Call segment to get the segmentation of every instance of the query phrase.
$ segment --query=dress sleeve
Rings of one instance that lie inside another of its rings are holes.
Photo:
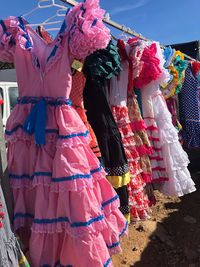
[[[102,20],[104,15],[105,11],[100,8],[99,4],[99,0],[86,0],[82,3],[80,3],[70,10],[66,17],[66,22],[68,30],[68,35],[69,47],[71,55],[75,58],[80,60],[85,58],[92,53],[97,50],[106,48],[111,38],[110,34],[110,30],[105,26]]]
[[[9,19],[1,20],[0,21],[0,60],[4,62],[13,63],[14,61],[15,42],[15,38],[14,38],[13,34],[10,29],[11,18],[7,18]]]

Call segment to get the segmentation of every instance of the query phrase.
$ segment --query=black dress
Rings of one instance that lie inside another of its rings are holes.
[[[120,209],[124,215],[129,214],[127,185],[130,180],[128,164],[125,154],[120,133],[114,119],[107,100],[106,95],[107,86],[108,82],[114,75],[118,75],[121,69],[119,55],[115,46],[111,42],[107,48],[96,52],[86,58],[83,71],[86,78],[86,82],[83,94],[85,107],[88,120],[94,130],[100,149],[102,157],[102,162],[107,173],[107,177],[117,192],[120,198]]]

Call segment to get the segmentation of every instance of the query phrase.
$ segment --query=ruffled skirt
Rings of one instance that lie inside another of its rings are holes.
[[[144,191],[145,183],[142,178],[142,170],[139,161],[139,156],[136,145],[133,132],[130,125],[130,121],[128,115],[128,111],[127,107],[113,106],[112,108],[112,112],[122,137],[122,141],[125,151],[126,156],[128,161],[130,171],[131,179],[130,183],[128,184],[129,198],[130,211],[131,215],[131,221],[135,221],[149,218],[149,204],[148,199]]]
[[[146,115],[146,121],[152,134],[150,136],[153,143],[154,154],[151,158],[153,164],[155,161],[155,165],[152,166],[153,172],[154,181],[158,181],[162,182],[159,186],[160,191],[167,195],[174,196],[182,196],[185,194],[190,193],[196,190],[194,183],[187,168],[189,162],[188,157],[186,153],[183,149],[178,139],[178,133],[174,126],[173,126],[170,112],[169,112],[164,98],[159,91],[151,97],[152,105],[153,109],[154,117]],[[146,94],[143,94],[144,99]]]
[[[127,223],[119,209],[119,200],[114,190],[105,178],[105,173],[89,145],[90,138],[87,129],[74,109],[67,105],[53,106],[47,105],[46,144],[41,146],[35,144],[34,136],[23,132],[23,124],[33,105],[29,104],[23,104],[15,107],[8,121],[6,131],[6,137],[8,144],[8,165],[10,176],[10,181],[14,196],[14,228],[20,232],[27,229],[23,236],[30,231],[29,250],[30,261],[32,267],[45,266],[72,266],[76,267],[97,266],[112,266],[110,255],[121,251],[119,239],[127,230]]]

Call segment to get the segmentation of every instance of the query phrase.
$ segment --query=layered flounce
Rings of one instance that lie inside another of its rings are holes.
[[[69,45],[70,51],[73,56],[78,59],[85,59],[88,55],[92,54],[95,50],[107,48],[106,47],[111,38],[110,31],[104,24],[102,20],[105,13],[105,11],[99,7],[99,0],[87,0],[82,3],[78,4],[70,10],[66,17],[66,23],[69,33]]]
[[[150,82],[158,79],[161,74],[161,70],[159,66],[160,60],[156,57],[157,53],[157,48],[156,43],[152,43],[150,46],[146,46],[140,59],[143,63],[142,69],[138,77],[135,78],[134,83],[135,87],[137,88],[141,88],[146,85],[150,83]]]
[[[26,118],[32,108],[33,104],[18,104],[14,109],[8,121],[6,129],[6,138],[8,142],[8,163],[15,204],[14,213],[14,225],[16,230],[23,228],[31,228],[30,246],[29,250],[32,266],[56,266],[56,262],[62,265],[85,266],[89,263],[93,266],[111,266],[110,254],[121,251],[119,239],[127,230],[127,224],[119,209],[119,200],[114,190],[105,178],[105,173],[89,146],[88,131],[78,115],[73,108],[67,105],[53,106],[47,105],[46,144],[42,146],[35,145],[34,137],[25,133],[22,128]],[[76,251],[79,254],[85,252],[80,263],[75,256]],[[108,261],[110,265],[105,265]]]
[[[186,153],[179,142],[178,138],[178,134],[177,130],[173,126],[170,112],[168,111],[166,103],[161,93],[152,99],[154,109],[155,119],[157,123],[161,149],[168,179],[168,181],[161,185],[160,190],[164,193],[168,195],[177,196],[182,196],[185,194],[190,193],[196,190],[194,183],[191,178],[190,174],[187,168],[189,161],[188,157]]]
[[[149,209],[148,200],[146,195],[144,191],[145,184],[143,180],[141,175],[142,171],[141,167],[139,163],[139,155],[137,151],[135,142],[134,135],[130,126],[130,121],[128,115],[128,111],[127,107],[117,106],[112,106],[112,112],[122,137],[122,141],[125,151],[126,156],[128,161],[130,171],[131,179],[130,183],[128,185],[129,197],[129,201],[131,217],[131,221],[136,221],[141,219],[145,219],[149,217]]]
[[[128,92],[128,99],[127,103],[128,109],[128,113],[130,121],[131,128],[134,134],[134,136],[136,143],[136,148],[140,157],[140,165],[143,171],[142,173],[143,179],[145,183],[150,183],[152,180],[152,173],[151,164],[149,158],[149,157],[152,153],[152,148],[146,131],[147,127],[143,119],[142,118],[136,97],[133,91],[132,92]]]

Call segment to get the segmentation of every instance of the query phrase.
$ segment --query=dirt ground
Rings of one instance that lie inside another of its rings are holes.
[[[130,225],[128,237],[123,238],[122,242],[123,254],[114,256],[113,261],[115,267],[194,267],[200,267],[200,173],[195,172],[192,176],[196,184],[197,188],[196,192],[185,196],[179,199],[164,196],[158,192],[156,192],[157,202],[156,206],[152,208],[152,215],[150,220],[148,221]]]

